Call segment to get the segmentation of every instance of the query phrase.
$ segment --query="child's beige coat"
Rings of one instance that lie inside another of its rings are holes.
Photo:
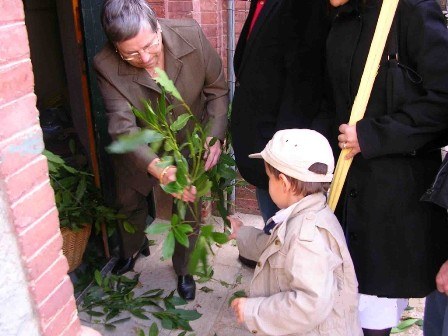
[[[277,225],[270,236],[258,229],[246,226],[241,227],[238,233],[237,242],[241,256],[258,261],[250,287],[250,294],[245,306],[244,313],[246,326],[252,333],[260,335],[353,336],[361,336],[362,332],[358,320],[358,286],[352,261],[347,248],[343,232],[338,221],[326,204],[325,196],[321,194],[313,194],[302,199],[283,223]]]

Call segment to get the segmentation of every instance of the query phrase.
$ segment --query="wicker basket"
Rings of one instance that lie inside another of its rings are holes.
[[[69,265],[69,269],[68,272],[71,272],[77,268],[81,264],[82,260],[88,241],[91,231],[91,225],[89,224],[84,226],[78,231],[74,231],[68,228],[61,228],[61,232],[63,239],[63,253],[67,260]]]

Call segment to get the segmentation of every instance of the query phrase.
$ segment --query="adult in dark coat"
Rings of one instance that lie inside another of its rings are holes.
[[[325,36],[327,28],[325,20],[326,2],[321,0],[252,0],[249,13],[238,41],[234,58],[234,68],[236,76],[236,88],[232,105],[231,130],[236,162],[240,173],[244,179],[257,188],[260,209],[265,220],[271,217],[278,210],[267,194],[268,182],[262,162],[255,162],[247,158],[249,154],[261,151],[277,130],[289,128],[309,128],[311,121],[319,109],[322,79]],[[257,7],[263,6],[252,28],[250,30]]]
[[[348,174],[344,191],[338,205],[337,214],[345,230],[349,247],[358,277],[360,293],[374,296],[392,298],[424,297],[435,289],[434,277],[448,255],[448,227],[446,219],[446,211],[432,204],[418,201],[431,183],[441,163],[440,150],[433,149],[448,125],[448,34],[440,8],[434,0],[401,0],[397,12],[398,53],[400,62],[415,70],[422,78],[421,92],[418,98],[406,97],[403,103],[392,108],[387,102],[387,55],[385,55],[379,70],[364,118],[352,126],[347,126],[352,105],[357,92],[382,2],[378,0],[359,1],[355,0],[329,0],[333,5],[339,6],[327,42],[327,67],[333,90],[336,119],[334,124],[341,134],[329,138],[341,148],[348,147],[354,159]],[[383,333],[374,333],[365,335],[389,335],[388,327]],[[374,327],[361,325],[366,329],[381,329]]]

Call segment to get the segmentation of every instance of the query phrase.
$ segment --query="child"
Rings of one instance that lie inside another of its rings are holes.
[[[263,158],[269,181],[269,194],[280,210],[267,223],[265,231],[242,225],[242,221],[230,217],[233,232],[228,238],[236,239],[240,253],[243,257],[258,261],[250,287],[250,298],[236,298],[231,305],[237,316],[238,322],[244,322],[251,332],[264,335],[296,335],[359,336],[363,334],[358,322],[357,307],[358,303],[357,282],[353,266],[340,224],[326,204],[326,194],[333,176],[334,160],[331,148],[326,138],[317,132],[305,129],[288,129],[277,132],[261,153],[249,155],[253,158]]]

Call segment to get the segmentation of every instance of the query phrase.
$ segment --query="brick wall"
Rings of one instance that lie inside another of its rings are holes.
[[[27,277],[29,294],[32,300],[41,335],[49,336],[98,334],[88,329],[81,327],[73,294],[73,286],[67,274],[68,267],[67,262],[61,251],[62,243],[57,212],[55,205],[53,191],[49,183],[46,160],[41,154],[44,147],[34,92],[34,82],[27,34],[25,24],[22,0],[0,0],[0,10],[2,14],[0,21],[0,121],[0,181],[8,211],[9,220],[15,233],[22,258],[22,267]]]

